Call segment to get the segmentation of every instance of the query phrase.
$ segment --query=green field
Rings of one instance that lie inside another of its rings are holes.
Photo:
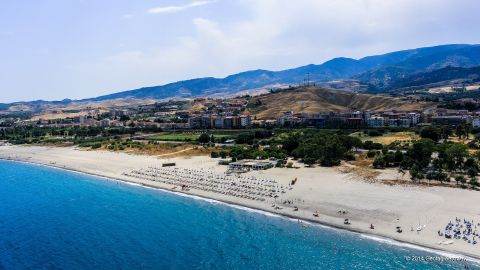
[[[200,134],[184,134],[178,133],[180,134],[160,134],[151,136],[148,138],[152,140],[165,141],[195,141],[199,139]],[[231,137],[231,135],[221,134],[214,134],[212,135],[216,138],[228,137]],[[210,136],[213,134],[209,134]]]

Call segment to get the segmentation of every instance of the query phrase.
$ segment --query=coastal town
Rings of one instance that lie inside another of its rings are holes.
[[[338,1],[304,0],[236,0],[38,1],[3,1],[0,11],[1,60],[0,71],[0,270],[47,269],[86,270],[90,269],[307,270],[361,269],[370,270],[426,269],[431,270],[480,269],[480,63],[480,1],[468,0],[348,0]]]
[[[480,111],[474,110],[441,108],[432,104],[421,109],[409,110],[398,110],[394,108],[390,108],[383,110],[372,110],[328,111],[313,113],[283,110],[278,116],[259,116],[251,112],[249,102],[250,96],[231,99],[219,98],[199,98],[188,100],[169,100],[146,105],[104,107],[100,106],[74,110],[60,109],[51,109],[34,114],[26,118],[19,112],[15,114],[4,112],[0,114],[0,129],[6,129],[18,126],[32,126],[50,128],[87,128],[91,127],[114,128],[155,128],[159,131],[184,130],[235,129],[286,127],[305,127],[351,129],[398,128],[409,128],[418,126],[437,125],[443,125],[454,126],[464,124],[468,124],[475,128],[480,127]],[[454,104],[476,104],[478,100],[470,99],[457,99]]]
[[[462,250],[470,254],[476,250],[479,234],[477,221],[462,218],[470,217],[472,208],[464,209],[454,220],[448,213],[440,214],[425,209],[436,201],[428,198],[432,193],[442,197],[461,192],[469,206],[478,193],[479,158],[476,152],[480,144],[477,134],[480,127],[480,111],[474,108],[475,100],[460,99],[455,101],[456,106],[447,108],[438,102],[413,101],[408,98],[388,98],[387,101],[398,105],[391,108],[364,110],[345,110],[293,111],[286,107],[269,114],[257,109],[265,107],[268,94],[231,98],[211,98],[173,99],[146,104],[108,107],[94,106],[73,110],[54,108],[40,111],[27,117],[23,114],[3,116],[0,120],[2,144],[0,158],[38,163],[61,168],[85,171],[93,162],[101,163],[97,157],[119,153],[123,155],[109,156],[108,160],[129,166],[120,167],[110,163],[101,166],[112,168],[112,173],[87,170],[91,173],[164,189],[233,203],[357,231],[372,233],[446,250]],[[412,201],[399,204],[391,203],[383,210],[391,221],[364,210],[376,207],[379,193],[389,195],[389,200]],[[368,190],[373,201],[354,196],[348,190],[342,198],[338,183],[343,183],[346,189]],[[412,192],[416,187],[427,187],[433,183],[432,187],[411,198]],[[281,94],[302,93],[303,87],[281,90]],[[66,155],[76,156],[75,161],[65,162]],[[337,194],[326,202],[315,197],[326,198],[331,194]],[[423,214],[411,213],[421,206]],[[355,203],[340,203],[339,199],[350,200]],[[372,183],[383,184],[373,191]],[[19,148],[15,145],[30,145],[31,148]],[[467,190],[475,193],[463,194]],[[418,205],[414,209],[411,202]]]

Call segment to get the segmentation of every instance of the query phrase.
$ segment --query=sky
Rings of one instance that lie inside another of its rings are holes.
[[[88,98],[116,92],[200,77],[222,77],[247,70],[258,69],[280,70],[310,64],[319,64],[337,56],[357,58],[398,50],[453,43],[480,44],[480,1],[474,0],[228,0],[20,0],[11,1],[0,0],[0,102],[24,101],[41,99],[52,100]]]

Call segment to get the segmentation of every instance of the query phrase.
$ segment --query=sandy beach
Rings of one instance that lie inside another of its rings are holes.
[[[376,235],[427,247],[461,254],[480,259],[480,244],[473,245],[461,240],[454,239],[450,241],[437,235],[438,230],[443,231],[447,223],[458,218],[480,222],[480,192],[455,188],[406,185],[389,185],[364,181],[354,174],[341,172],[338,168],[306,168],[302,167],[297,169],[279,168],[245,173],[243,177],[252,177],[273,179],[286,188],[293,179],[298,179],[295,185],[277,198],[269,198],[264,201],[254,200],[192,188],[186,193],[293,217],[317,222],[354,231]],[[124,175],[135,170],[140,170],[150,167],[161,167],[162,163],[175,162],[178,169],[202,169],[221,176],[226,174],[227,166],[218,165],[218,160],[205,156],[199,156],[186,158],[180,157],[175,158],[138,155],[114,152],[81,150],[71,147],[15,146],[0,146],[0,158],[42,164],[106,177],[174,191],[179,189],[172,190],[173,185]],[[376,177],[388,180],[393,180],[403,177],[394,170],[385,170]],[[403,229],[402,234],[396,231],[397,225]],[[352,224],[343,224],[347,217]],[[282,209],[272,207],[273,203]],[[318,218],[312,214],[318,211]],[[290,200],[292,204],[282,204]],[[370,224],[374,225],[375,229],[370,229]],[[423,229],[417,231],[419,224]],[[294,211],[294,206],[298,207],[298,211]]]

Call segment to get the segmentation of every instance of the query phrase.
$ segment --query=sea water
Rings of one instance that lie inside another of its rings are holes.
[[[223,204],[189,197],[97,177],[41,166],[0,160],[0,269],[250,269],[441,269],[465,269],[466,264],[470,269],[477,269],[479,265],[466,261],[438,261],[447,258],[441,255],[373,239],[345,231],[311,225],[301,226],[294,220],[233,207]],[[411,261],[412,258],[437,258],[437,261]]]

